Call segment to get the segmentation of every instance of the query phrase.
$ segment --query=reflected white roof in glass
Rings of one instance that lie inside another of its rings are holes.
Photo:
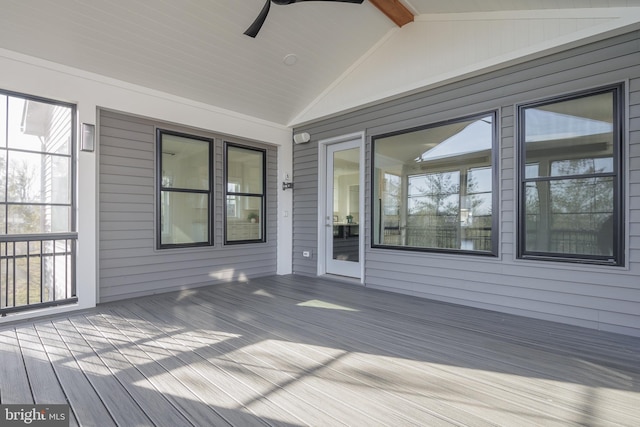
[[[424,153],[415,160],[418,162],[430,161],[445,158],[452,157],[475,152],[490,150],[492,146],[492,131],[491,118],[488,117],[472,122],[461,130]]]
[[[576,138],[609,133],[613,132],[613,124],[608,122],[601,121],[588,118],[564,114],[555,112],[532,108],[527,110],[525,118],[526,122],[526,133],[525,138],[526,142],[534,142]]]

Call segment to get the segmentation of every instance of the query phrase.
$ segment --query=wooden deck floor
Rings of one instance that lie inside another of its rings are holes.
[[[96,426],[193,426],[310,425],[395,426],[486,425],[517,426],[617,425],[638,426],[640,422],[640,339],[418,299],[319,279],[294,276],[278,276],[114,303],[92,310],[59,317],[0,326],[0,403],[69,403],[72,411],[71,425]]]

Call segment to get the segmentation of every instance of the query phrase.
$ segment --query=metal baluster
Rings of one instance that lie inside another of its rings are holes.
[[[72,276],[71,279],[71,293],[72,293],[71,297],[76,297],[76,276],[74,273],[76,270],[76,259],[75,255],[76,249],[76,241],[75,239],[71,239],[71,263],[70,261],[71,267]]]
[[[56,240],[52,240],[52,259],[53,269],[52,296],[49,300],[54,301],[56,300]]]
[[[43,273],[44,265],[44,241],[40,239],[40,303],[44,302],[43,296],[44,298],[44,271]]]
[[[13,250],[12,255],[13,253],[13,264],[12,262],[13,278],[12,276],[13,286],[12,291],[13,297],[12,304],[14,308],[16,305],[16,243],[14,240],[12,243]]]
[[[25,241],[27,250],[26,257],[26,304],[29,305],[30,303],[30,241]]]
[[[5,282],[5,288],[4,297],[5,301],[4,308],[8,307],[8,295],[9,291],[8,286],[8,262],[7,251],[8,247],[6,242],[2,242],[2,246],[4,246],[4,254],[5,254],[4,258],[0,260],[0,275],[2,274],[2,270],[1,269],[3,265],[3,263],[6,263],[6,268],[4,269],[5,279],[4,284]],[[6,313],[3,313],[2,317],[6,316]],[[0,251],[2,250],[0,247]]]
[[[69,246],[69,240],[65,238],[65,255],[64,259],[65,271],[65,288],[64,286],[65,292],[65,299],[69,297],[68,292],[68,282],[69,278],[68,273],[68,266]]]

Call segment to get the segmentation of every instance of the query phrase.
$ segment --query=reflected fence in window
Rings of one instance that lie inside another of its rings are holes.
[[[492,247],[492,227],[473,227],[465,228],[453,226],[438,226],[432,227],[418,226],[409,226],[403,227],[392,226],[384,228],[382,245],[422,248],[434,247],[434,248],[457,249],[473,251],[491,251]]]
[[[11,236],[0,236],[0,316],[5,316],[9,313],[27,310],[77,302],[75,279],[75,257],[77,233],[61,233],[59,234]]]
[[[536,251],[561,255],[564,254],[579,254],[589,256],[594,256],[613,257],[613,231],[610,221],[606,221],[600,228],[596,229],[580,228],[582,229],[570,228],[552,228],[546,233],[541,233],[541,229],[537,225],[536,218],[527,217],[528,226],[526,238],[528,246],[533,248],[532,252]]]

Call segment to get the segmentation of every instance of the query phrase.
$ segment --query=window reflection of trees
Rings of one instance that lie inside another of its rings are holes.
[[[588,177],[531,182],[526,185],[527,237],[527,249],[534,251],[612,256],[613,230],[611,219],[613,214],[614,192],[613,177]],[[554,176],[564,176],[589,175],[603,172],[605,168],[595,168],[596,163],[611,163],[612,158],[605,159],[586,159],[551,161],[551,169]],[[548,202],[541,205],[540,201],[541,195],[548,198]],[[548,229],[548,234],[543,230]]]
[[[447,248],[453,249],[458,247],[457,240],[457,227],[456,223],[459,211],[460,171],[433,173],[409,177],[409,193],[408,206],[407,233],[409,246],[421,246]]]
[[[493,205],[493,170],[492,166],[493,116],[485,116],[383,138],[375,141],[376,173],[382,180],[376,181],[380,187],[375,189],[379,205],[376,221],[379,230],[376,235],[376,243],[386,245],[455,250],[492,251]]]
[[[616,175],[614,146],[616,142],[614,131],[614,91],[607,92],[524,109],[525,162],[523,203],[524,213],[525,241],[524,251],[532,253],[565,254],[571,256],[613,256]]]

